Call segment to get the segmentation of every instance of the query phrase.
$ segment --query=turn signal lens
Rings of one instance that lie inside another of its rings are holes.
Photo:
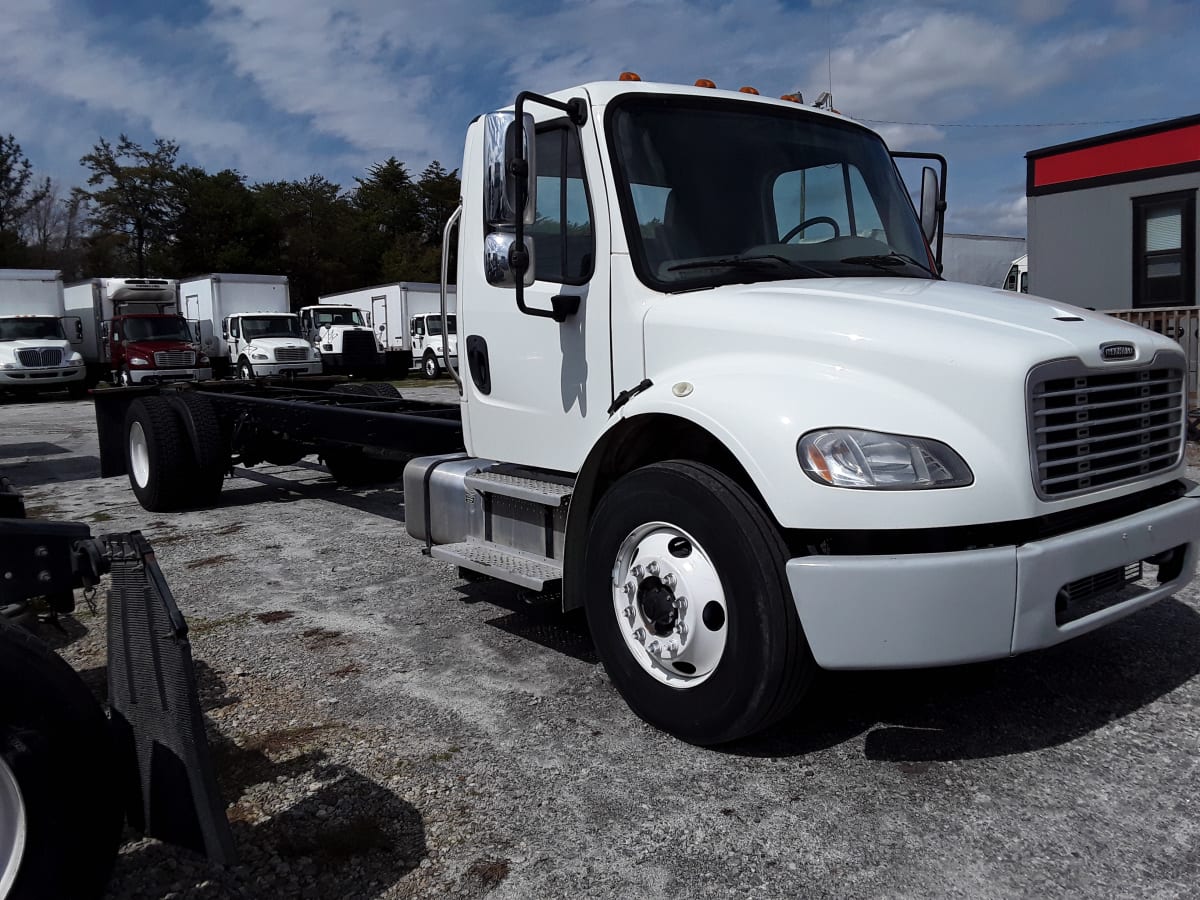
[[[789,94],[781,95],[780,99],[791,102],[798,103],[803,103],[802,95],[793,93]]]
[[[716,83],[709,79],[701,78],[695,81],[695,86],[705,88],[716,89]]]
[[[619,81],[627,81],[640,82],[641,78],[636,72],[626,71],[621,73],[620,72]]]
[[[752,86],[744,86],[739,88],[739,92],[755,95],[759,95],[760,92]]]

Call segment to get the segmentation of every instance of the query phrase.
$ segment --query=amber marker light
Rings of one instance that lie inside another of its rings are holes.
[[[786,101],[797,103],[802,103],[803,101],[801,96],[797,94],[791,93],[793,94],[787,94],[781,95],[780,99]]]
[[[640,82],[641,78],[637,73],[629,71],[620,72],[619,81],[625,81]]]
[[[739,92],[755,95],[759,95],[760,92],[752,86],[744,86],[739,88]]]
[[[709,79],[701,78],[695,81],[695,86],[705,88],[716,89],[716,83]]]

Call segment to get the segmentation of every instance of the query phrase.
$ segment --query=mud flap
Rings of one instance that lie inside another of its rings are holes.
[[[111,566],[111,588],[108,605],[108,684],[113,730],[124,769],[121,775],[125,788],[128,824],[154,838],[193,849],[226,866],[235,861],[232,838],[213,771],[185,621],[158,566],[151,547],[139,531],[100,538]]]

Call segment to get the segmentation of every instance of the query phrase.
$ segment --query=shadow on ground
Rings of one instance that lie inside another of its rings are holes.
[[[947,668],[908,671],[820,673],[807,699],[789,718],[763,736],[722,748],[730,754],[760,757],[784,757],[807,754],[863,736],[863,754],[867,759],[914,763],[994,757],[1040,750],[1069,742],[1141,709],[1200,673],[1200,614],[1172,597],[1109,626],[1056,647],[1007,660]]]

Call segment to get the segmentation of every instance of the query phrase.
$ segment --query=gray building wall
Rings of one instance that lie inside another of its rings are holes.
[[[1019,237],[948,233],[943,236],[943,277],[951,281],[995,287],[1002,287],[1013,260],[1026,253],[1026,239]]]
[[[1200,172],[1027,197],[1029,275],[1030,293],[1067,303],[1099,310],[1128,309],[1132,307],[1133,285],[1133,198],[1200,188]],[[1195,270],[1200,274],[1200,228],[1196,228],[1198,265]]]

